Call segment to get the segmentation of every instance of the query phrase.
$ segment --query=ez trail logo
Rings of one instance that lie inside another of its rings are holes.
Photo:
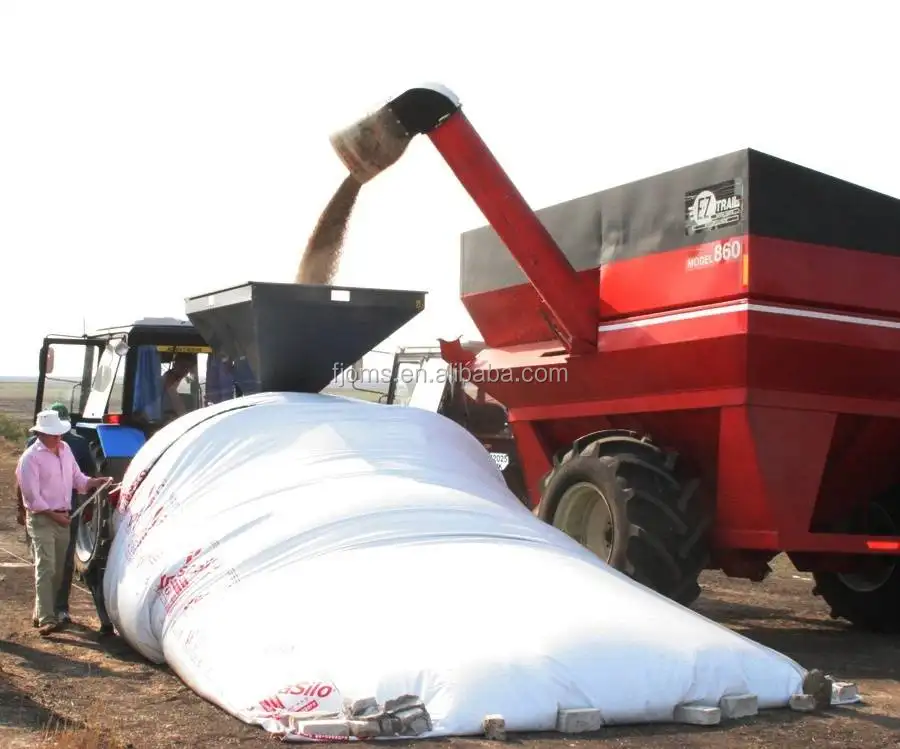
[[[740,210],[741,205],[740,197],[734,195],[719,199],[712,191],[704,190],[697,195],[690,209],[690,218],[699,226],[713,224],[718,214]]]
[[[689,236],[696,234],[715,230],[740,223],[743,217],[743,186],[741,180],[733,179],[685,193],[685,234]]]

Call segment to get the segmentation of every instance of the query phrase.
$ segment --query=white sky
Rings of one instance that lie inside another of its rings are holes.
[[[251,280],[291,281],[308,232],[345,172],[330,147],[327,136],[411,85],[438,80],[457,92],[468,115],[534,208],[748,146],[898,195],[897,27],[888,3],[858,2],[829,9],[811,2],[500,2],[251,1],[55,2],[0,0],[0,252],[5,260],[0,308],[4,328],[0,375],[34,374],[42,335],[122,323],[142,316],[183,315],[183,297]],[[478,336],[458,298],[459,233],[485,221],[426,139],[418,138],[398,164],[364,188],[352,221],[338,283],[429,291],[425,312],[388,343],[432,343],[437,337]]]

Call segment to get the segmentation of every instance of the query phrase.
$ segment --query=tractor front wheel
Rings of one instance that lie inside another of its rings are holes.
[[[851,573],[814,572],[814,594],[821,596],[830,607],[832,619],[843,618],[859,628],[879,633],[892,634],[900,633],[900,557],[887,555],[869,555],[861,564],[858,570]],[[900,536],[900,499],[896,495],[869,503],[864,517],[858,519],[853,531],[872,536]]]
[[[701,594],[698,579],[709,560],[708,533],[713,521],[697,492],[697,480],[682,484],[674,474],[674,458],[646,439],[639,439],[633,432],[617,431],[598,432],[577,440],[570,449],[554,460],[554,467],[545,479],[538,516],[558,528],[590,550],[609,565],[649,588],[687,607]]]

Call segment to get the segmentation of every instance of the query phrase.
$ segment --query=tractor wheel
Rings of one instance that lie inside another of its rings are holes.
[[[75,570],[83,580],[92,573],[104,569],[112,538],[111,527],[112,509],[108,501],[102,500],[86,508],[76,519],[77,524],[74,563]],[[110,466],[99,445],[94,441],[90,447],[95,467],[93,475],[110,475]]]
[[[708,532],[713,522],[697,492],[698,480],[680,483],[674,472],[675,455],[664,452],[646,438],[640,439],[632,432],[609,430],[588,435],[576,441],[571,448],[554,458],[554,467],[546,477],[538,515],[576,540],[614,568],[649,588],[685,606],[691,605],[700,594],[698,579],[709,560]]]
[[[863,564],[859,571],[852,573],[815,572],[813,576],[815,583],[814,594],[822,597],[830,607],[832,618],[844,618],[859,628],[879,633],[892,634],[900,632],[900,557],[872,555]],[[868,505],[865,515],[854,530],[873,536],[900,536],[900,499],[896,494],[890,498],[874,501]]]

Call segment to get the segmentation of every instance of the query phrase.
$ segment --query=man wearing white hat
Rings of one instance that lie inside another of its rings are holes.
[[[62,580],[70,537],[69,528],[73,488],[82,495],[106,482],[106,477],[89,477],[80,470],[71,449],[61,438],[71,427],[69,422],[61,419],[58,412],[52,409],[40,412],[31,431],[37,435],[37,440],[24,451],[16,467],[16,478],[21,489],[26,515],[26,524],[34,552],[35,582],[35,608],[33,616],[37,621],[43,637],[62,626],[54,611],[55,598]]]

